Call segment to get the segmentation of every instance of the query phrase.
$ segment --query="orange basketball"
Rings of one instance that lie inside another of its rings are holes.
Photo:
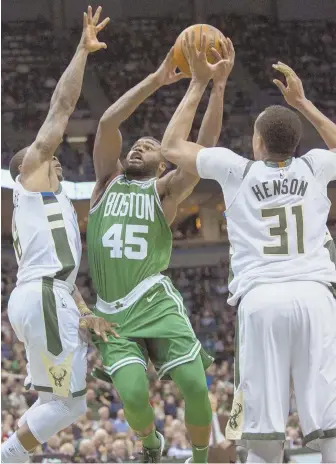
[[[197,24],[189,27],[184,30],[178,37],[175,43],[174,48],[174,59],[177,67],[183,72],[190,76],[191,74],[189,64],[185,56],[183,44],[183,40],[185,32],[191,33],[193,30],[195,33],[195,38],[196,46],[198,50],[200,49],[202,36],[204,34],[206,34],[208,41],[207,55],[207,59],[210,63],[214,63],[215,60],[211,52],[211,48],[216,48],[219,53],[222,54],[221,47],[220,49],[219,41],[225,37],[217,28],[207,24]]]

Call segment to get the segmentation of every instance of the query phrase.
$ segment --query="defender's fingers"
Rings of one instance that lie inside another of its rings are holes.
[[[92,24],[92,7],[90,6],[88,6],[88,20],[89,24]]]
[[[286,87],[285,86],[280,80],[274,79],[273,82],[279,89],[283,95],[284,95],[286,91]]]
[[[97,49],[107,49],[107,44],[103,42],[98,42],[99,48]]]
[[[110,22],[110,18],[108,17],[104,19],[101,23],[96,26],[96,31],[97,33],[101,31],[101,30],[105,28],[106,25]]]
[[[88,25],[88,17],[86,12],[84,12],[83,15],[83,28],[85,29]]]
[[[96,11],[93,17],[93,24],[96,25],[97,25],[102,9],[102,8],[103,7],[99,6]]]

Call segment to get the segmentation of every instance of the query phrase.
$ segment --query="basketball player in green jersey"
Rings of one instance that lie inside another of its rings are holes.
[[[104,371],[96,370],[95,376],[108,381],[112,381],[122,400],[127,420],[142,440],[144,448],[144,462],[159,462],[164,445],[164,438],[155,431],[153,410],[149,403],[149,388],[146,372],[148,358],[152,361],[160,378],[171,378],[176,384],[184,397],[186,424],[193,447],[193,462],[207,463],[208,446],[212,415],[206,383],[205,370],[213,360],[203,350],[193,331],[180,294],[173,286],[170,280],[161,274],[169,265],[172,245],[170,226],[175,217],[177,207],[192,191],[200,179],[177,169],[160,178],[166,168],[158,140],[146,136],[136,142],[123,163],[119,160],[122,146],[122,139],[119,127],[136,109],[147,98],[162,86],[176,82],[184,75],[176,74],[171,50],[157,71],[150,75],[124,95],[107,110],[100,121],[94,147],[94,160],[96,183],[92,198],[88,224],[87,237],[90,272],[98,295],[95,313],[119,325],[118,331],[120,338],[109,337],[108,343],[95,342],[101,353]],[[225,39],[221,46],[225,60],[217,53],[217,60],[221,63],[214,77],[209,107],[204,117],[198,141],[208,146],[216,145],[222,122],[224,89],[234,61],[234,52],[231,42]]]

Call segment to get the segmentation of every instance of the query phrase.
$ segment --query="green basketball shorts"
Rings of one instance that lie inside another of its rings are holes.
[[[120,339],[109,336],[108,343],[95,336],[93,340],[100,353],[103,365],[103,370],[97,369],[93,372],[94,376],[103,380],[111,381],[111,377],[119,368],[132,363],[140,363],[146,368],[150,358],[160,378],[169,379],[169,371],[182,364],[193,361],[200,353],[205,370],[213,363],[213,358],[204,351],[191,326],[181,295],[174,287],[168,277],[164,277],[156,283],[144,294],[131,305],[109,314],[102,312],[95,308],[95,314],[111,322],[119,324],[118,332]]]

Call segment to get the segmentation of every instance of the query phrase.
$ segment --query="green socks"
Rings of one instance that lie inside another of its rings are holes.
[[[208,461],[208,446],[204,447],[196,447],[194,444],[192,447],[193,456],[192,457],[192,463],[207,463]]]
[[[154,427],[153,429],[148,436],[144,437],[139,437],[142,441],[144,447],[148,449],[156,449],[160,447],[160,441],[156,434],[156,431]]]

